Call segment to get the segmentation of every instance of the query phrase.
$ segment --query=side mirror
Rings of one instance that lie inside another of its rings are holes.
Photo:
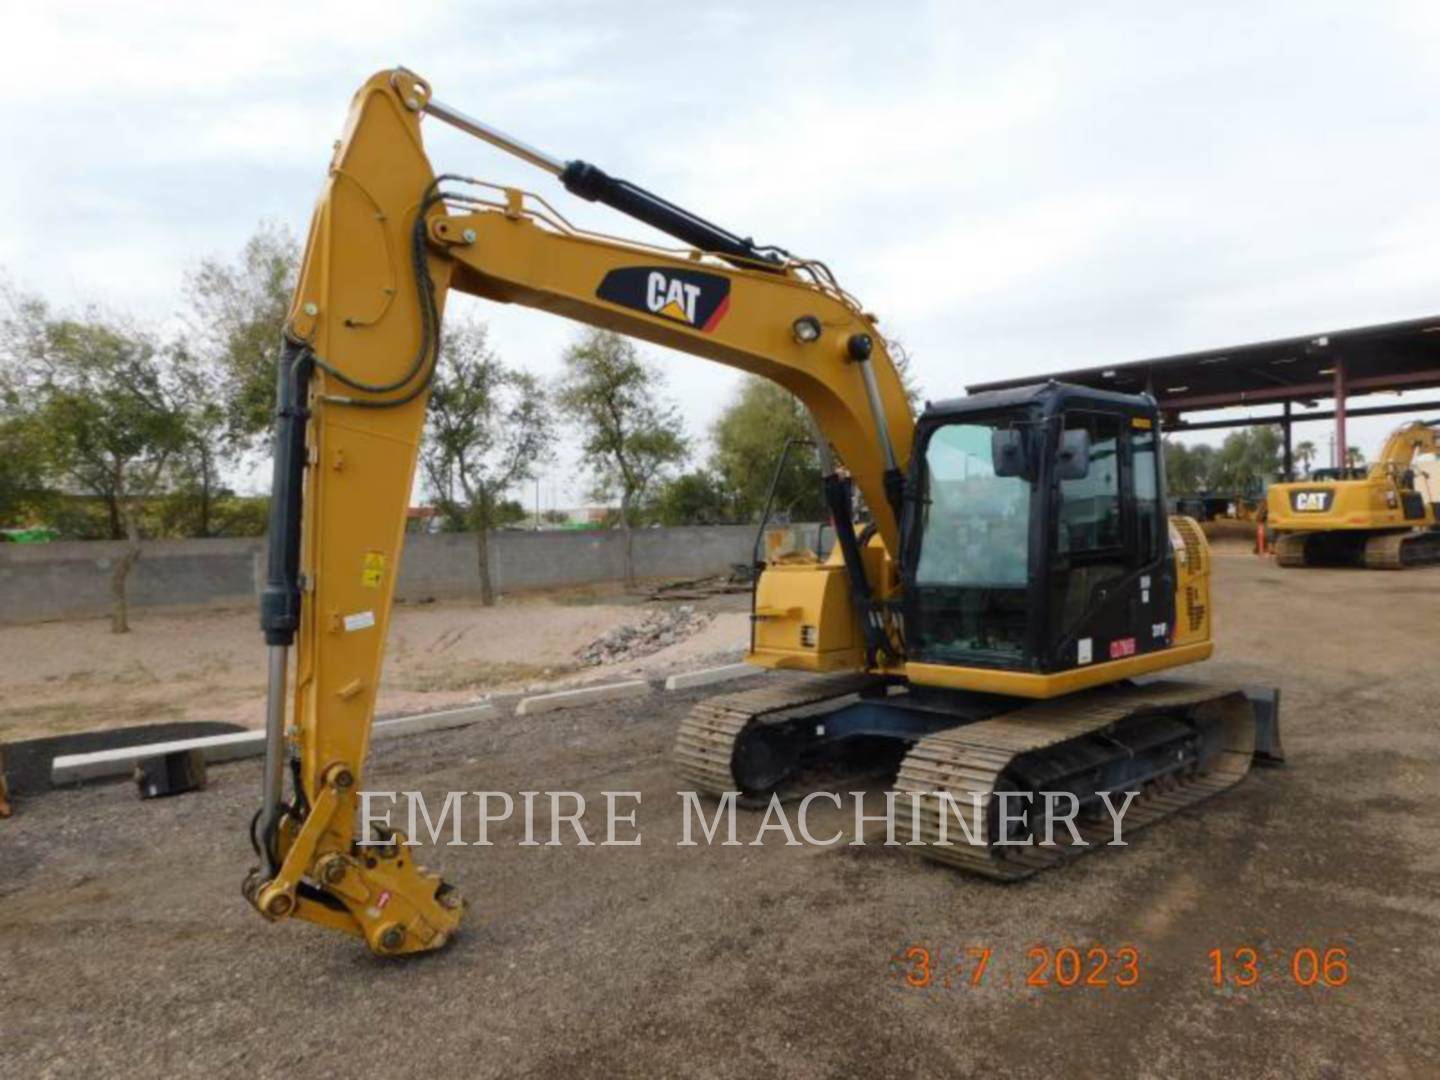
[[[997,429],[992,432],[992,462],[996,477],[1025,477],[1029,475],[1026,458],[1026,447],[1022,432],[1016,429]]]
[[[1062,480],[1079,480],[1088,476],[1090,468],[1090,440],[1088,431],[1084,429],[1063,430],[1060,445],[1057,452],[1057,476]]]

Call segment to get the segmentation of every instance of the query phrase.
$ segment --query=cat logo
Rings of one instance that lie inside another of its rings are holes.
[[[596,291],[596,296],[611,303],[673,321],[705,333],[712,332],[727,312],[729,304],[730,280],[722,275],[692,270],[655,267],[628,267],[608,272]]]
[[[1309,491],[1297,491],[1292,493],[1292,506],[1295,512],[1316,513],[1323,513],[1329,509],[1332,493],[1326,490],[1313,490]]]

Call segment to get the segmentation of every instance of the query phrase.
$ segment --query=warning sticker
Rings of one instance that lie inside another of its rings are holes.
[[[386,557],[383,552],[371,551],[364,554],[362,574],[362,585],[371,588],[378,588],[383,580],[386,563]]]

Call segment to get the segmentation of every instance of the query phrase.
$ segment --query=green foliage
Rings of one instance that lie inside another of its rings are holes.
[[[479,322],[456,325],[446,333],[433,385],[422,456],[424,472],[447,530],[485,529],[522,519],[526,514],[517,502],[518,514],[504,520],[499,515],[501,492],[534,476],[536,467],[549,455],[554,441],[554,419],[538,381],[533,375],[505,365],[489,346],[487,326]]]
[[[702,468],[661,482],[646,517],[660,525],[673,526],[700,524],[719,524],[733,521],[732,505],[716,475]]]
[[[256,537],[265,535],[268,528],[269,496],[238,496],[224,487],[204,497],[199,487],[186,485],[155,501],[152,512],[148,515],[146,533],[158,537]]]
[[[1164,448],[1167,490],[1171,496],[1212,492],[1256,496],[1267,482],[1275,479],[1282,471],[1282,437],[1278,428],[1266,425],[1242,429],[1229,434],[1218,449],[1207,444],[1188,446],[1168,439]]]
[[[711,429],[714,450],[709,463],[729,506],[732,520],[755,521],[761,515],[777,467],[788,440],[811,441],[812,432],[806,410],[795,397],[774,382],[751,376],[742,383],[738,394]],[[777,484],[774,513],[792,520],[816,520],[824,516],[817,462],[812,444],[793,447]]]
[[[42,466],[43,434],[36,426],[33,418],[16,409],[12,411],[0,404],[0,528],[18,527],[37,523],[44,519],[39,516],[46,501]]]
[[[296,240],[285,227],[269,221],[261,225],[232,262],[213,257],[205,259],[188,275],[184,289],[190,306],[190,356],[210,383],[227,439],[245,446],[270,430],[274,405],[276,371],[288,309],[298,271],[300,251]]]
[[[488,530],[525,519],[525,511],[518,501],[501,499],[504,490],[533,476],[537,465],[549,455],[554,439],[553,416],[535,376],[505,366],[489,346],[486,325],[477,322],[452,326],[444,339],[433,382],[422,453],[424,471],[446,530],[473,530],[476,534],[477,568],[483,604],[494,603],[488,556]]]
[[[1318,456],[1316,445],[1312,441],[1306,440],[1294,446],[1293,455],[1294,461],[1303,472],[1308,475]]]
[[[589,330],[564,355],[565,370],[557,393],[561,409],[579,425],[593,481],[591,496],[601,501],[618,495],[625,520],[630,523],[653,485],[689,455],[681,418],[675,405],[657,399],[656,390],[664,383],[660,372],[641,358],[630,340],[609,331]]]
[[[137,505],[160,491],[169,462],[181,451],[188,437],[186,418],[169,385],[162,351],[150,335],[91,313],[84,317],[47,321],[35,421],[44,434],[43,461],[60,488],[68,493],[92,495],[106,504],[112,538],[139,538]]]
[[[1167,438],[1163,449],[1166,475],[1166,487],[1168,494],[1172,496],[1196,494],[1209,489],[1209,478],[1215,456],[1215,449],[1207,444],[1190,446]]]
[[[1249,495],[1258,495],[1265,483],[1277,477],[1282,468],[1282,435],[1277,427],[1268,425],[1245,428],[1228,434],[1216,454],[1209,476],[1209,486],[1213,490]]]
[[[491,517],[493,527],[503,527],[515,525],[529,520],[530,514],[519,500],[511,499],[502,499],[495,504]]]

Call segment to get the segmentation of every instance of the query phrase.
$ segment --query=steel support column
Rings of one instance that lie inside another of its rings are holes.
[[[1292,407],[1291,402],[1285,401],[1283,407],[1283,419],[1281,423],[1283,434],[1283,478],[1287,483],[1294,480],[1292,441],[1292,421],[1291,417]]]
[[[1348,451],[1348,444],[1346,440],[1346,394],[1345,365],[1342,357],[1336,355],[1334,363],[1335,436],[1336,440],[1336,467],[1342,470],[1347,467]]]

